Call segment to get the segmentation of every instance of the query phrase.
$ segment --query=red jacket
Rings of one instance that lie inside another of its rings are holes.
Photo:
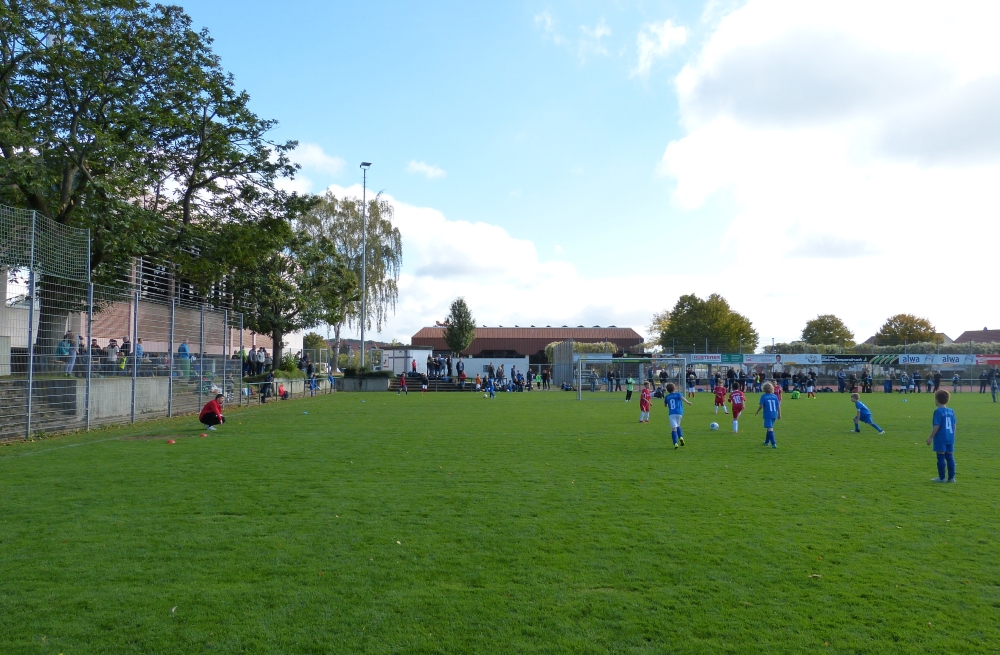
[[[204,406],[199,415],[199,418],[203,418],[207,415],[215,415],[219,420],[221,422],[223,418],[222,410],[218,402],[213,398]]]

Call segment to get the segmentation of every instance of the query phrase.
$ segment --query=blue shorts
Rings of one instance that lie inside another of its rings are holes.
[[[775,425],[776,419],[774,418],[769,418],[765,417],[764,420],[764,427],[767,429],[773,429],[774,425]]]
[[[935,435],[933,443],[933,450],[938,453],[949,453],[954,452],[954,442],[948,443],[946,437]]]
[[[873,419],[871,414],[861,414],[859,421],[868,424],[873,424]]]

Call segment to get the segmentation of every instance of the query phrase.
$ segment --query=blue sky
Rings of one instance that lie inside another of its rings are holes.
[[[392,197],[404,236],[405,263],[399,311],[382,335],[407,339],[418,327],[443,318],[451,298],[464,294],[481,324],[624,324],[640,328],[683,293],[721,292],[756,324],[763,340],[796,338],[804,322],[818,313],[837,312],[865,339],[890,312],[907,311],[924,315],[950,333],[984,326],[992,317],[970,297],[949,289],[961,307],[944,310],[908,284],[891,292],[876,312],[860,308],[852,271],[873,271],[904,254],[892,249],[902,215],[919,231],[955,211],[959,227],[995,237],[995,201],[978,186],[995,176],[994,135],[1000,55],[984,25],[997,16],[991,2],[956,3],[954,7],[888,2],[797,3],[768,0],[742,2],[386,3],[272,2],[214,0],[183,3],[197,26],[209,27],[225,66],[251,95],[257,113],[281,121],[275,137],[301,141],[302,190],[356,193],[359,161],[373,161],[368,184]],[[932,265],[925,250],[908,254],[924,272]]]

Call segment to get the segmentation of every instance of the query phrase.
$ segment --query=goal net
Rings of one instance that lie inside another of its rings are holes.
[[[650,383],[654,393],[671,381],[680,390],[683,386],[686,362],[684,358],[659,356],[609,357],[591,354],[581,354],[576,364],[574,372],[578,400],[623,400],[627,393],[628,379],[633,380],[634,394],[637,397],[645,381]]]

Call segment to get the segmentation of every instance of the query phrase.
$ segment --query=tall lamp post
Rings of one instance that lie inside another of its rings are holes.
[[[361,369],[365,368],[365,331],[366,309],[366,269],[367,259],[366,236],[367,229],[366,222],[366,173],[371,164],[370,162],[363,162],[359,165],[363,172],[363,205],[362,238],[362,262],[361,279],[362,293],[361,297],[360,332],[360,351]]]

